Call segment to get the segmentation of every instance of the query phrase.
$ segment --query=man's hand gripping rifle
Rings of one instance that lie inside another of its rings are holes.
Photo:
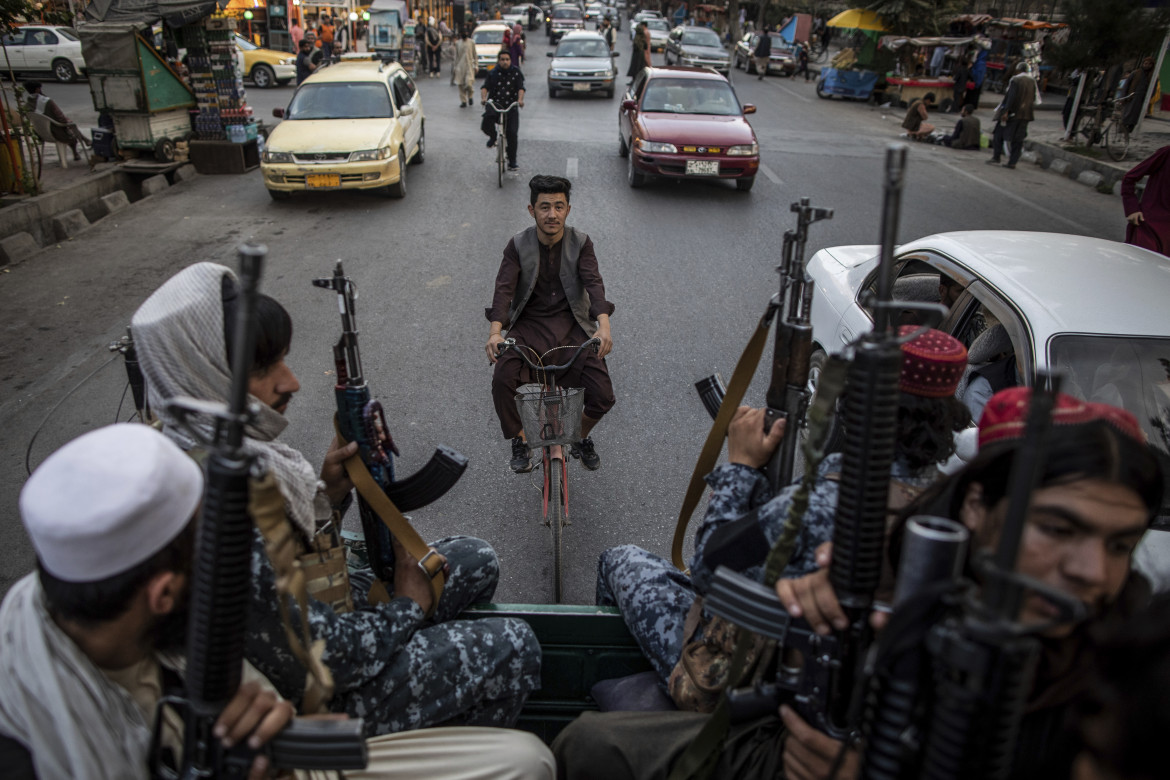
[[[247,403],[249,378],[255,340],[255,300],[266,247],[247,243],[240,248],[240,298],[233,336],[232,382],[228,406],[189,398],[173,398],[167,405],[190,434],[207,447],[205,491],[200,511],[198,540],[192,565],[184,695],[165,697],[159,707],[152,750],[152,775],[161,778],[245,778],[256,754],[244,741],[227,750],[212,731],[220,714],[237,693],[241,680],[250,594],[253,523],[249,515],[249,483],[258,464],[244,449],[245,426],[253,420],[257,411]],[[339,721],[295,720],[261,749],[275,767],[287,769],[362,769],[368,764],[361,719]],[[176,708],[183,719],[185,730],[181,771],[177,774],[161,765],[159,739],[163,727],[162,704]],[[210,442],[184,421],[192,414],[214,421],[214,438]]]
[[[400,454],[392,438],[381,403],[373,400],[362,370],[356,316],[357,287],[346,275],[339,260],[331,278],[313,280],[313,286],[336,291],[342,323],[342,334],[333,348],[337,377],[335,388],[338,432],[346,442],[356,441],[359,445],[359,456],[377,485],[401,513],[431,504],[453,487],[467,467],[468,459],[453,449],[440,445],[422,469],[405,479],[395,480],[392,456]],[[393,582],[394,555],[389,530],[366,500],[359,495],[361,521],[370,565],[375,574],[384,582]],[[429,561],[420,559],[419,563],[430,576]]]
[[[846,432],[834,525],[833,554],[828,578],[849,621],[848,627],[828,635],[817,634],[805,620],[789,616],[772,589],[722,567],[717,570],[705,603],[710,611],[756,633],[777,641],[779,661],[774,681],[728,692],[733,720],[775,713],[780,701],[787,701],[806,722],[838,740],[852,739],[859,724],[862,700],[854,694],[866,650],[873,640],[869,619],[880,577],[887,521],[890,472],[893,463],[901,361],[900,343],[918,335],[917,331],[899,340],[891,323],[894,244],[899,213],[907,147],[897,144],[887,151],[884,207],[881,234],[881,260],[874,306],[875,329],[854,344],[841,411]],[[802,660],[798,666],[785,665],[785,651],[798,651]],[[899,301],[899,310],[915,306]]]

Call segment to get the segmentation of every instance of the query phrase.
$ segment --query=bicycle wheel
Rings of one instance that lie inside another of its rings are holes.
[[[506,123],[506,114],[500,114],[499,132],[497,139],[497,157],[498,179],[498,188],[502,188],[505,166]]]
[[[1119,124],[1113,124],[1104,130],[1104,145],[1110,158],[1115,161],[1120,161],[1124,160],[1127,154],[1130,141],[1129,133],[1123,125]]]
[[[565,509],[566,487],[564,482],[566,465],[565,460],[555,459],[546,459],[547,509],[546,519],[551,526],[553,534],[553,549],[554,561],[553,578],[555,603],[561,603],[562,597],[562,532],[566,517]]]

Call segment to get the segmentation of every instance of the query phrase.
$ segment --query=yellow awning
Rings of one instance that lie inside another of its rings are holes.
[[[827,26],[842,28],[879,31],[887,31],[877,14],[873,11],[862,9],[850,9],[835,16],[827,22]]]

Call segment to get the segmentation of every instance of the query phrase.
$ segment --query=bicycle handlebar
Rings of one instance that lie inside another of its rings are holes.
[[[512,108],[520,106],[517,100],[506,108],[501,109],[490,99],[484,101],[484,106],[490,106],[499,113],[508,113]]]
[[[561,365],[539,365],[530,360],[525,351],[526,347],[517,344],[515,339],[509,338],[497,346],[497,355],[501,355],[505,350],[512,349],[534,370],[540,372],[557,372],[567,370],[586,348],[590,348],[595,352],[599,351],[600,339],[595,337],[577,347],[571,359]]]

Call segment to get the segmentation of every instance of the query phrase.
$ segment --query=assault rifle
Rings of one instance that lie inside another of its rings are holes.
[[[781,263],[776,269],[780,276],[780,290],[769,302],[765,320],[777,319],[770,383],[766,395],[765,433],[770,431],[776,419],[790,420],[782,443],[767,465],[766,472],[774,493],[792,482],[797,441],[811,394],[808,389],[812,340],[810,313],[814,282],[806,276],[804,258],[809,226],[817,221],[832,218],[833,210],[812,207],[807,197],[790,205],[790,211],[797,214],[797,228],[786,231],[783,238]],[[713,419],[717,414],[725,392],[721,378],[716,374],[696,382],[696,388],[705,407]]]
[[[1025,627],[1017,620],[1025,592],[1036,592],[1059,609],[1054,624],[1083,619],[1084,605],[1072,597],[1015,571],[1031,495],[1039,481],[1046,455],[1045,442],[1060,378],[1040,374],[1031,400],[1024,436],[1014,458],[1008,484],[1008,509],[995,553],[984,551],[972,555],[972,566],[982,583],[978,589],[972,581],[953,578],[952,587],[918,598],[929,609],[913,608],[898,633],[925,636],[925,651],[891,655],[880,663],[873,707],[866,720],[868,737],[861,777],[873,780],[920,777],[930,780],[1006,779],[1012,771],[1017,734],[1041,649],[1036,635],[1049,626]],[[942,613],[926,630],[912,625],[915,616]],[[943,609],[930,610],[932,600]],[[900,617],[896,606],[893,620]]]
[[[161,702],[178,710],[185,728],[181,771],[175,774],[160,762],[160,739],[163,722],[160,704],[151,754],[152,775],[162,778],[245,777],[256,754],[243,742],[227,750],[212,731],[219,714],[236,693],[241,680],[251,584],[252,522],[248,514],[249,480],[256,461],[243,450],[246,425],[254,419],[256,410],[247,405],[248,385],[256,333],[254,312],[258,283],[267,249],[262,245],[246,244],[240,247],[240,295],[232,340],[232,383],[227,406],[188,398],[171,399],[167,407],[192,436],[203,439],[185,420],[194,413],[214,420],[214,440],[207,442],[206,483],[200,512],[198,541],[192,566],[184,696],[166,696]],[[341,721],[295,721],[262,748],[276,767],[288,769],[361,769],[368,764],[361,719]]]
[[[863,701],[853,694],[867,649],[872,642],[869,614],[879,582],[886,526],[890,472],[894,453],[901,359],[900,343],[892,327],[890,318],[895,236],[899,215],[906,156],[906,146],[898,143],[887,150],[881,235],[881,254],[876,291],[874,330],[855,343],[841,411],[845,427],[842,470],[834,526],[832,561],[829,576],[850,625],[825,637],[818,634],[802,619],[792,618],[780,604],[773,590],[722,567],[717,569],[705,600],[708,610],[754,632],[777,641],[780,660],[774,680],[727,692],[732,720],[744,720],[774,712],[784,698],[811,725],[837,739],[851,739],[858,729]],[[798,650],[803,662],[798,669],[784,665],[784,651]]]
[[[467,458],[451,448],[440,445],[421,469],[405,479],[395,480],[393,456],[401,454],[392,439],[381,402],[371,399],[371,392],[363,374],[359,349],[356,313],[357,287],[344,273],[342,263],[338,261],[331,278],[313,279],[313,286],[336,291],[342,323],[342,333],[333,350],[337,376],[335,394],[340,434],[349,442],[358,441],[360,456],[374,480],[398,510],[404,513],[431,504],[453,487],[468,466]],[[363,497],[359,496],[360,516],[370,567],[382,582],[393,582],[394,557],[389,530]]]

